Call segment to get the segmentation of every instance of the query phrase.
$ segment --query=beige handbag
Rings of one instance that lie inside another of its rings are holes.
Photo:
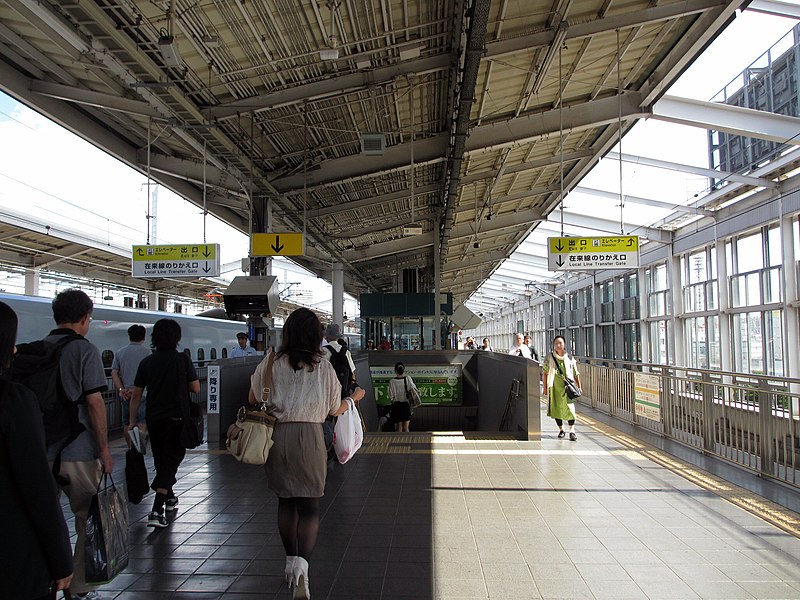
[[[268,404],[272,382],[272,373],[274,353],[271,353],[262,380],[262,392],[260,401],[255,408],[241,407],[237,415],[237,421],[230,426],[227,432],[226,446],[229,451],[237,460],[246,464],[262,465],[266,463],[270,448],[273,444],[272,437],[276,418],[268,413]]]

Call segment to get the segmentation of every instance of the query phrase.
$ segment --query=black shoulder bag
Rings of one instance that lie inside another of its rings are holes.
[[[192,402],[190,395],[187,388],[187,372],[185,364],[186,357],[182,353],[179,359],[179,392],[183,397],[179,399],[183,415],[183,423],[181,433],[181,444],[184,448],[191,449],[195,448],[203,443],[203,434],[204,430],[202,409],[199,403]]]
[[[557,372],[564,382],[566,393],[569,399],[573,400],[580,397],[582,393],[581,390],[573,380],[567,377],[565,372],[562,372],[561,366],[553,353],[551,353],[557,370]]]

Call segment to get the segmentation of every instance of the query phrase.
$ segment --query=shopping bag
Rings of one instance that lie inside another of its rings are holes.
[[[363,441],[363,430],[361,420],[353,400],[348,397],[346,400],[349,406],[348,410],[338,417],[334,431],[334,448],[337,458],[342,465],[350,460],[361,446]]]
[[[105,583],[110,581],[128,565],[128,512],[124,491],[116,486],[109,475],[105,475],[98,486],[97,492],[92,498],[86,521],[85,550],[85,582],[90,583]]]
[[[148,475],[143,454],[134,446],[126,452],[126,457],[125,474],[128,499],[132,504],[138,504],[149,491]]]

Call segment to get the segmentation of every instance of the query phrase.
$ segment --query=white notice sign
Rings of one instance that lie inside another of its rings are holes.
[[[635,414],[639,417],[645,418],[656,421],[661,421],[660,398],[660,385],[659,376],[641,373],[635,373],[634,377],[635,393],[634,397],[635,401]]]
[[[219,391],[220,367],[217,365],[209,365],[207,368],[207,413],[212,414],[219,413]]]

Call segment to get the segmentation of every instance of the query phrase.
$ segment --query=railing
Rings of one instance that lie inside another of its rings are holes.
[[[800,380],[794,379],[635,363],[615,362],[616,368],[599,359],[591,359],[578,365],[584,392],[580,402],[618,418],[743,467],[800,488]],[[637,413],[635,380],[637,371],[657,376],[659,383],[660,417],[654,420]]]

